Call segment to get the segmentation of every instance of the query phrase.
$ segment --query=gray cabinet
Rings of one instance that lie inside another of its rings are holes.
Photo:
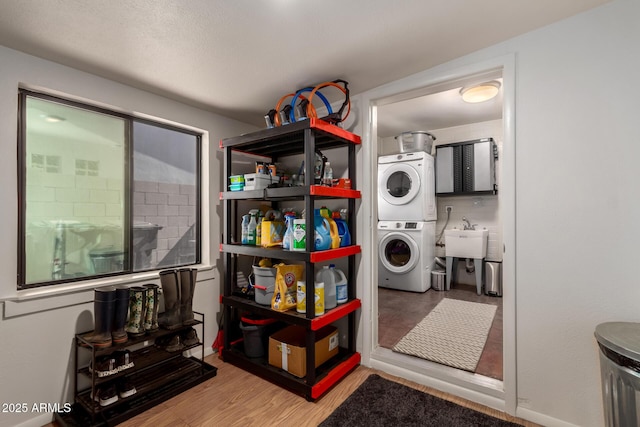
[[[497,146],[492,138],[480,139],[437,146],[435,159],[436,169],[436,194],[441,195],[469,194],[474,193],[493,193],[497,192],[495,173],[495,161],[497,157]]]

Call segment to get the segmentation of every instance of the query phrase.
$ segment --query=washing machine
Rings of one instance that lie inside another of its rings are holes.
[[[379,221],[378,226],[378,251],[379,255],[378,270],[378,286],[388,288],[416,292],[426,292],[431,286],[431,272],[434,266],[435,258],[435,221],[426,222],[408,221]]]
[[[435,192],[434,158],[426,152],[413,152],[382,156],[378,157],[378,221],[398,220],[403,221],[433,221],[437,219]]]

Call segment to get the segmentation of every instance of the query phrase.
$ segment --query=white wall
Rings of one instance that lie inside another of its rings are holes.
[[[515,159],[516,289],[517,415],[545,425],[599,426],[604,424],[601,395],[598,349],[593,333],[598,324],[609,321],[640,322],[640,289],[636,267],[640,234],[640,197],[637,161],[640,156],[638,129],[640,89],[636,83],[640,62],[638,47],[640,40],[640,3],[636,0],[616,0],[606,5],[429,70],[425,74],[446,76],[450,71],[512,53],[516,57]]]
[[[83,292],[40,298],[30,298],[16,291],[17,241],[17,116],[18,84],[24,84],[34,88],[38,87],[119,109],[125,112],[149,116],[188,126],[205,132],[205,148],[203,152],[211,161],[210,174],[206,173],[203,186],[212,196],[210,201],[212,205],[210,222],[205,224],[202,230],[210,236],[212,251],[203,264],[210,265],[199,272],[195,294],[194,309],[206,313],[205,351],[209,351],[217,333],[216,314],[219,310],[217,299],[220,283],[215,267],[218,257],[220,222],[217,198],[222,171],[217,145],[220,138],[228,137],[256,129],[247,125],[139,90],[12,50],[0,46],[0,62],[2,69],[0,80],[0,179],[3,184],[0,188],[0,219],[0,234],[2,238],[0,247],[0,301],[4,300],[2,317],[0,321],[0,385],[0,402],[27,403],[30,409],[34,403],[58,403],[73,402],[73,334],[91,329],[93,324],[93,293],[91,288]],[[0,426],[41,425],[51,421],[51,414],[28,413],[24,414],[0,414]],[[154,282],[152,274],[140,279],[146,282]]]

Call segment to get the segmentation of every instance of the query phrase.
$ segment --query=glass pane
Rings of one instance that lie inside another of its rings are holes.
[[[123,271],[124,247],[125,153],[125,120],[30,96],[26,100],[26,158],[32,160],[25,163],[26,189],[25,235],[26,268],[25,284],[31,284]],[[100,162],[105,166],[94,176],[86,176],[86,161]],[[78,161],[84,162],[83,174],[76,174]]]
[[[411,179],[407,173],[400,171],[391,174],[387,181],[387,189],[390,195],[400,198],[406,196],[409,192],[411,188]]]
[[[411,257],[411,249],[404,240],[394,239],[387,244],[384,251],[386,259],[388,260],[390,264],[396,267],[401,267],[405,265],[410,261]]]
[[[132,254],[134,271],[178,266],[197,263],[198,232],[197,228],[197,164],[198,140],[196,136],[144,123],[134,122],[133,131],[134,170],[133,221],[133,245]]]

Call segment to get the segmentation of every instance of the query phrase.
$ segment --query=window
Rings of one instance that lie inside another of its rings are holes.
[[[191,265],[200,262],[200,170],[201,134],[46,95],[23,90],[20,94],[20,176],[18,289],[105,276]]]

